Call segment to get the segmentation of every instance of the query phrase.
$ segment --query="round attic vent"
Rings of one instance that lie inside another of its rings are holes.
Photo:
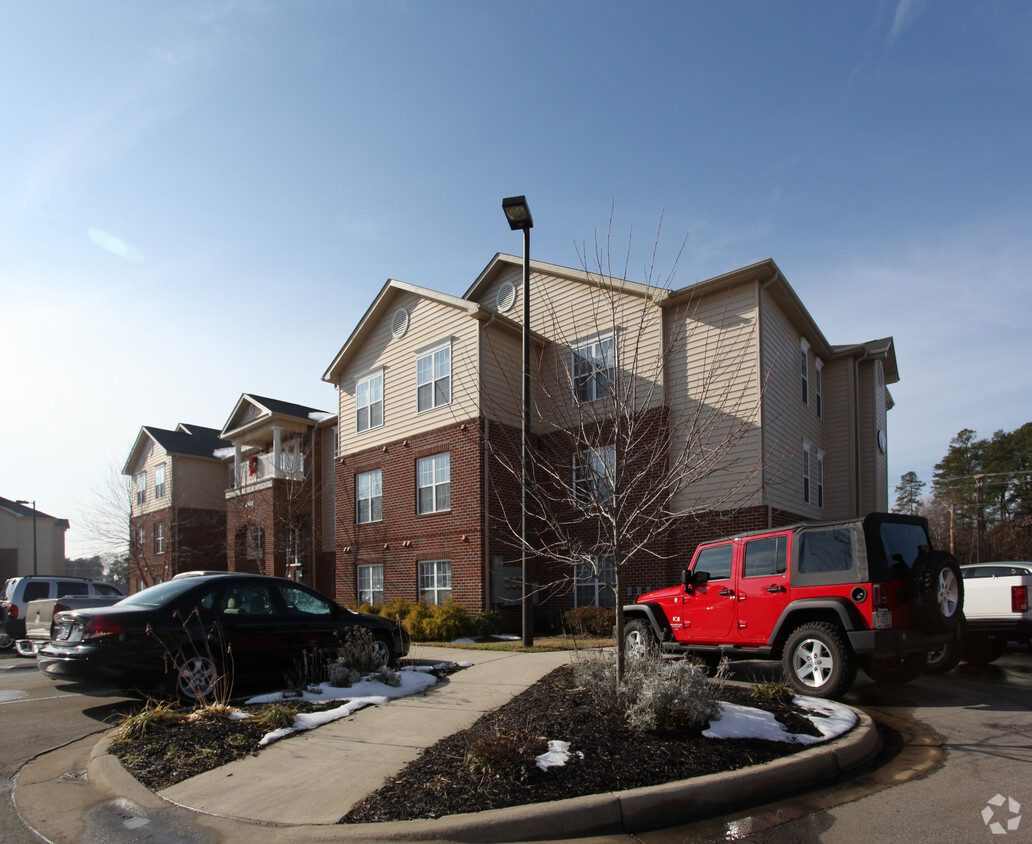
[[[407,331],[409,323],[409,312],[403,307],[399,307],[395,312],[392,319],[391,328],[391,332],[394,338],[400,338],[404,336]]]
[[[498,288],[497,299],[497,310],[500,312],[505,312],[511,309],[515,303],[516,299],[516,287],[510,282],[505,282]]]

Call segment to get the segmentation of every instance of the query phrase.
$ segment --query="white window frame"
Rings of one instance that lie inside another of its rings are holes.
[[[419,600],[434,605],[439,605],[443,604],[452,597],[452,560],[436,560],[420,561],[418,572],[419,581],[418,588]]]
[[[356,434],[384,426],[384,370],[381,368],[373,372],[367,374],[356,381],[355,400],[356,405],[355,418]],[[363,423],[363,410],[365,414],[365,418]],[[378,408],[378,418],[375,416]]]
[[[375,469],[364,472],[355,475],[356,524],[364,524],[382,521],[382,469]],[[365,514],[363,510],[363,504],[365,504]]]
[[[574,603],[576,607],[587,606],[596,606],[608,609],[615,608],[615,565],[612,555],[592,555],[587,562],[577,564],[575,576]],[[582,600],[582,595],[586,598],[589,593],[591,600]]]
[[[611,445],[591,449],[573,456],[573,488],[575,501],[579,507],[586,509],[597,506],[607,506],[612,504],[615,490],[616,457],[615,446]]]
[[[450,489],[450,451],[437,454],[421,458],[416,461],[416,511],[419,515],[451,510]],[[430,490],[430,505],[424,509],[423,490]]]
[[[287,535],[286,562],[287,567],[300,567],[302,564],[302,544],[303,540],[301,528],[296,527],[288,528]]]
[[[819,358],[815,358],[814,391],[814,397],[816,414],[818,418],[823,418],[823,360]]]
[[[801,400],[804,405],[809,406],[809,353],[810,343],[804,338],[800,340],[801,384]]]
[[[166,491],[166,464],[163,462],[155,466],[154,500],[158,500],[165,497]]]
[[[357,565],[356,575],[357,599],[360,604],[367,604],[371,606],[383,605],[384,599],[384,564]]]
[[[803,443],[803,450],[802,474],[803,490],[803,502],[809,504],[811,501],[811,447],[809,443]]]
[[[259,525],[248,525],[245,538],[246,550],[246,559],[264,562],[265,548],[265,532],[263,526]]]
[[[154,551],[155,554],[164,554],[166,549],[165,523],[161,522],[156,522],[153,527]]]
[[[615,332],[610,330],[573,344],[571,349],[570,372],[575,403],[582,404],[612,397],[613,392],[617,361],[617,345]],[[600,383],[605,379],[605,384]]]
[[[146,502],[147,475],[145,469],[135,474],[133,479],[134,483],[136,503],[139,506],[143,506]]]
[[[451,404],[452,388],[452,343],[449,339],[418,352],[416,361],[417,413],[421,413]]]

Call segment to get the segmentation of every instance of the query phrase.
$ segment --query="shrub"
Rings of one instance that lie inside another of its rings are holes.
[[[297,713],[297,709],[281,703],[270,703],[247,719],[258,726],[265,732],[271,732],[277,729],[293,727]]]
[[[563,617],[565,629],[576,635],[604,638],[612,638],[615,624],[615,610],[593,606],[577,607],[566,612]]]
[[[432,614],[432,609],[426,602],[421,601],[410,608],[408,613],[402,620],[414,642],[430,641],[427,626]]]
[[[361,603],[356,610],[357,612],[375,615],[381,615],[385,608],[381,605],[372,605],[365,603]]]
[[[157,702],[150,700],[142,710],[134,714],[122,716],[115,738],[116,742],[121,742],[137,740],[149,733],[180,722],[186,718],[185,714],[175,711],[168,702]]]
[[[445,604],[432,606],[424,630],[427,641],[441,641],[448,642],[460,637],[469,635],[472,629],[472,621],[468,611],[464,606],[448,599]]]
[[[384,617],[407,625],[406,620],[411,613],[414,606],[409,601],[402,599],[398,599],[382,606],[379,614]]]
[[[501,627],[501,613],[497,610],[487,610],[476,615],[472,620],[472,632],[475,637],[489,637],[498,633]]]

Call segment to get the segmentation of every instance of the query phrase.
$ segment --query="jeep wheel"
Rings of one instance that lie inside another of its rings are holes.
[[[871,658],[864,670],[871,679],[880,684],[898,686],[903,685],[917,678],[926,668],[928,660],[928,652],[920,651],[901,655],[897,657],[879,658]]]
[[[919,556],[911,571],[910,595],[915,621],[925,632],[932,633],[950,632],[956,628],[962,616],[963,596],[963,583],[958,564],[953,556],[943,551],[934,551]]]
[[[800,694],[823,698],[837,698],[849,690],[855,679],[857,668],[857,659],[838,626],[824,622],[814,622],[801,625],[788,636],[783,655],[783,667],[789,685]]]
[[[1007,642],[1005,637],[994,635],[968,635],[964,645],[962,656],[966,662],[976,665],[986,665],[998,659],[1005,651]]]
[[[635,619],[625,624],[624,631],[625,655],[629,660],[646,659],[655,659],[658,654],[658,643],[653,633],[646,623],[639,619]]]
[[[923,672],[931,674],[945,674],[954,668],[960,662],[962,649],[960,643],[954,639],[944,644],[928,650]]]

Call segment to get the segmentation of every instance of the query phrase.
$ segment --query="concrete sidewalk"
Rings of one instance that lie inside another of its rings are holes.
[[[869,717],[858,711],[860,726],[841,738],[761,766],[660,786],[423,821],[354,825],[335,823],[351,808],[433,743],[472,724],[482,714],[498,707],[573,656],[567,652],[528,654],[415,646],[409,657],[430,662],[464,662],[472,665],[423,693],[361,710],[349,717],[275,744],[257,754],[153,794],[128,774],[106,750],[109,738],[93,736],[41,755],[23,766],[14,780],[13,802],[25,823],[48,841],[87,844],[128,841],[252,843],[256,835],[282,842],[423,840],[481,842],[546,841],[594,835],[607,842],[630,842],[635,831],[672,826],[833,779],[875,757],[881,740]]]

